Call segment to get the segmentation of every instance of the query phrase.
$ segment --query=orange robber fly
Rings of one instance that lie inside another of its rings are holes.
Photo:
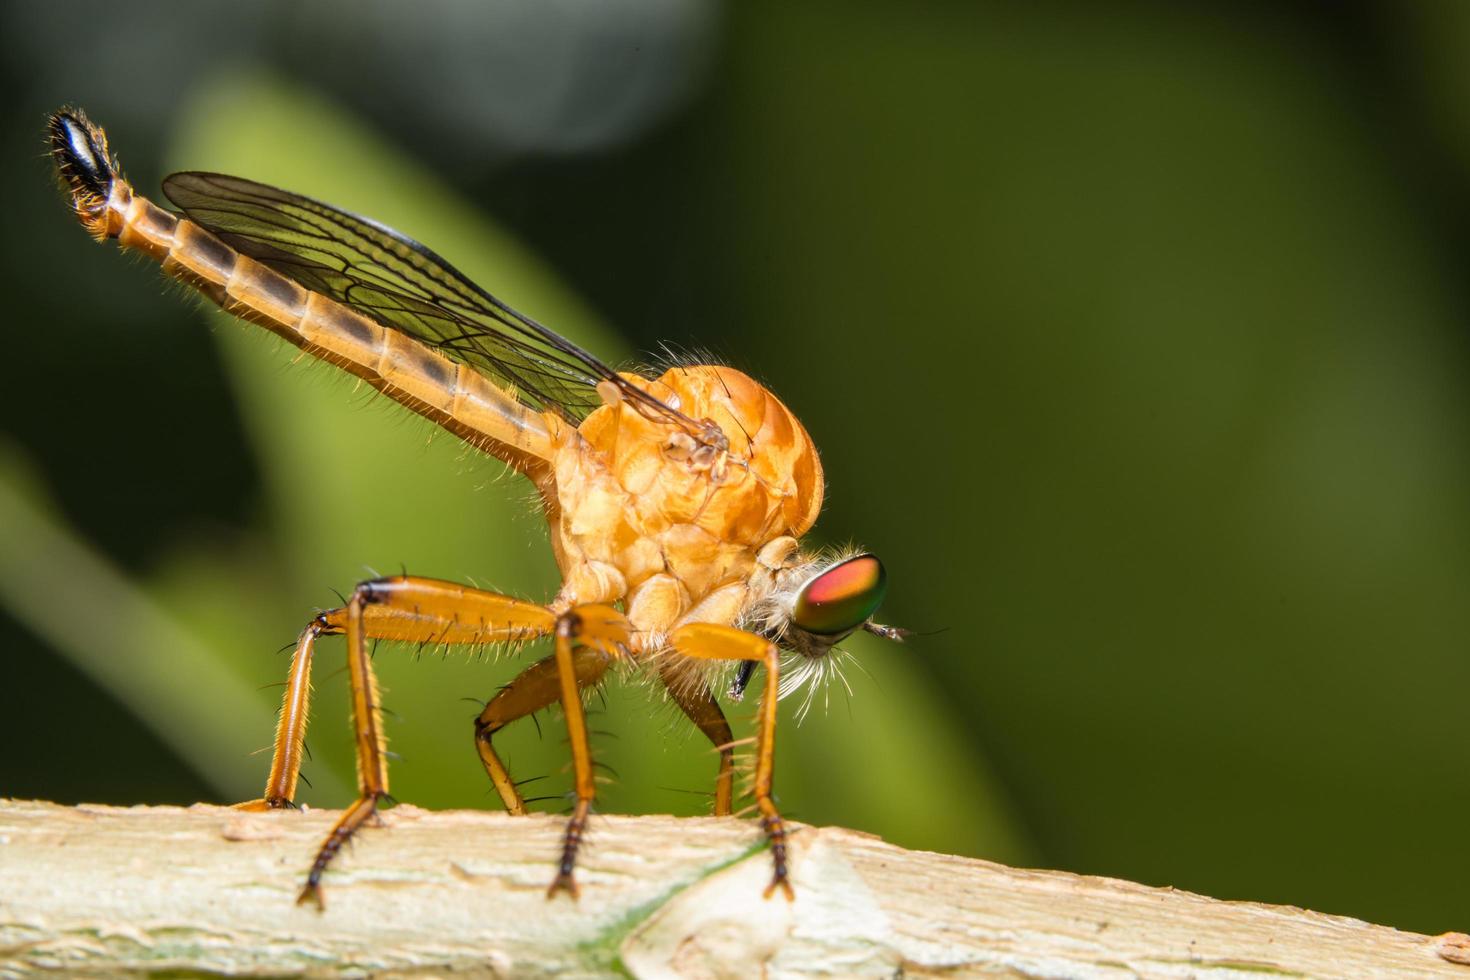
[[[291,806],[302,760],[313,655],[318,637],[346,635],[360,793],[321,845],[298,900],[321,903],[321,879],[337,852],[388,798],[385,735],[368,640],[475,645],[518,643],[549,635],[555,652],[525,669],[485,706],[473,725],[477,754],[509,813],[525,814],[525,802],[493,747],[493,736],[507,725],[559,701],[565,714],[575,777],[575,799],[550,895],[577,892],[573,869],[596,791],[582,695],[620,661],[657,676],[674,702],[719,750],[713,813],[732,813],[734,738],[713,688],[722,663],[741,662],[727,695],[738,701],[758,664],[765,666],[752,791],[775,866],[767,897],[779,889],[790,899],[785,826],[771,796],[777,700],[794,685],[782,683],[782,651],[797,658],[787,680],[820,678],[839,641],[859,629],[900,641],[907,632],[872,621],[886,588],[885,568],[873,554],[805,551],[798,540],[816,521],[825,489],[818,453],[800,421],[770,392],[742,372],[720,365],[677,365],[656,378],[617,370],[476,285],[433,251],[390,228],[300,195],[237,177],[205,172],[176,172],[162,182],[174,212],[135,194],[110,153],[105,133],[77,109],[63,109],[48,120],[51,153],[76,215],[90,234],[147,255],[230,313],[265,327],[309,354],[330,362],[524,475],[538,490],[563,584],[546,606],[442,580],[403,575],[360,582],[342,607],[316,615],[296,642],[264,796],[239,807],[259,811]]]

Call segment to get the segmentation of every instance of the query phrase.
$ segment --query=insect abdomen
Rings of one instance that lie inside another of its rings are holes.
[[[78,113],[64,112],[51,117],[52,152],[80,220],[96,238],[115,237],[121,246],[141,251],[160,262],[166,273],[195,287],[232,314],[261,325],[299,347],[362,378],[378,390],[489,453],[524,471],[540,466],[555,454],[550,422],[467,365],[449,359],[408,335],[389,329],[319,293],[315,293],[235,249],[194,222],[166,210],[133,193],[107,153],[105,135]]]

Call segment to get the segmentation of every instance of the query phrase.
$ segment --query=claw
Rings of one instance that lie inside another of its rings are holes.
[[[309,903],[315,904],[318,912],[324,912],[325,908],[324,900],[320,886],[314,882],[308,882],[302,889],[297,898],[295,904],[299,906]]]
[[[770,899],[779,888],[788,902],[794,901],[794,891],[788,879],[783,875],[778,875],[773,878],[771,882],[764,891],[763,896],[764,899]]]
[[[579,896],[579,889],[572,875],[560,872],[549,888],[547,894],[548,900],[554,899],[560,892],[566,892],[573,901],[577,900]]]

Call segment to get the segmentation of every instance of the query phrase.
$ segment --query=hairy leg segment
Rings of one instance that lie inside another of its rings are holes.
[[[524,806],[484,734],[551,702],[542,699],[549,688],[563,703],[572,747],[577,797],[551,894],[564,890],[576,895],[572,871],[596,790],[580,689],[600,678],[612,658],[627,654],[628,628],[620,613],[607,606],[589,605],[558,614],[540,605],[435,579],[401,576],[364,582],[354,590],[345,607],[319,615],[302,633],[295,651],[277,732],[271,771],[263,798],[240,805],[242,809],[259,810],[289,807],[297,785],[309,707],[310,672],[317,637],[346,634],[360,797],[343,813],[320,848],[297,902],[322,905],[321,878],[335,856],[387,797],[388,781],[380,702],[367,638],[422,644],[474,644],[517,643],[552,633],[556,638],[556,655],[528,669],[501,695],[513,694],[492,700],[477,723],[477,742],[482,760],[512,812]]]
[[[562,695],[557,658],[553,654],[529,666],[506,685],[490,700],[475,721],[475,745],[482,764],[508,812],[514,816],[527,813],[522,793],[491,744],[493,736],[516,720],[529,716],[559,701]],[[576,647],[573,651],[573,664],[579,690],[591,689],[602,679],[611,663],[610,658],[599,650],[588,647]]]
[[[720,759],[716,780],[713,816],[728,816],[732,813],[733,790],[733,736],[729,723],[701,673],[685,669],[681,660],[665,657],[659,664],[659,674],[672,700],[710,741],[719,753]]]
[[[403,576],[361,583],[352,595],[361,598],[360,617],[364,638],[420,644],[458,644],[481,645],[524,642],[552,632],[556,616],[543,607],[517,599],[440,580]],[[293,656],[274,742],[273,760],[262,798],[237,805],[240,810],[259,810],[291,807],[303,758],[311,688],[310,678],[317,638],[347,633],[351,601],[347,606],[319,614],[301,633]]]
[[[561,698],[572,754],[576,800],[564,836],[563,851],[556,876],[548,891],[548,898],[564,891],[576,899],[578,891],[573,875],[577,854],[584,836],[596,789],[586,718],[579,689],[576,656],[577,649],[589,650],[610,659],[629,655],[631,627],[621,613],[609,606],[593,604],[576,607],[556,618],[554,652],[561,693]]]
[[[668,639],[673,649],[684,656],[700,659],[755,661],[763,663],[766,669],[765,685],[758,716],[758,740],[754,787],[755,802],[761,814],[761,824],[770,842],[775,873],[764,894],[769,898],[778,888],[790,901],[794,896],[788,877],[787,852],[787,834],[783,820],[771,797],[774,762],[774,741],[779,685],[779,651],[775,644],[761,636],[732,627],[714,624],[695,623],[676,628]]]

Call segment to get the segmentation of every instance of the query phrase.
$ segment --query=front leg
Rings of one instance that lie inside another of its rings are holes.
[[[761,813],[762,826],[770,842],[774,868],[773,879],[764,894],[768,898],[779,888],[790,901],[794,896],[788,877],[787,854],[787,835],[783,820],[771,797],[774,762],[774,740],[779,690],[779,649],[762,636],[724,625],[705,623],[691,623],[678,628],[669,636],[669,643],[677,653],[693,658],[763,662],[766,668],[765,688],[758,716],[758,742],[754,790],[756,804]]]

